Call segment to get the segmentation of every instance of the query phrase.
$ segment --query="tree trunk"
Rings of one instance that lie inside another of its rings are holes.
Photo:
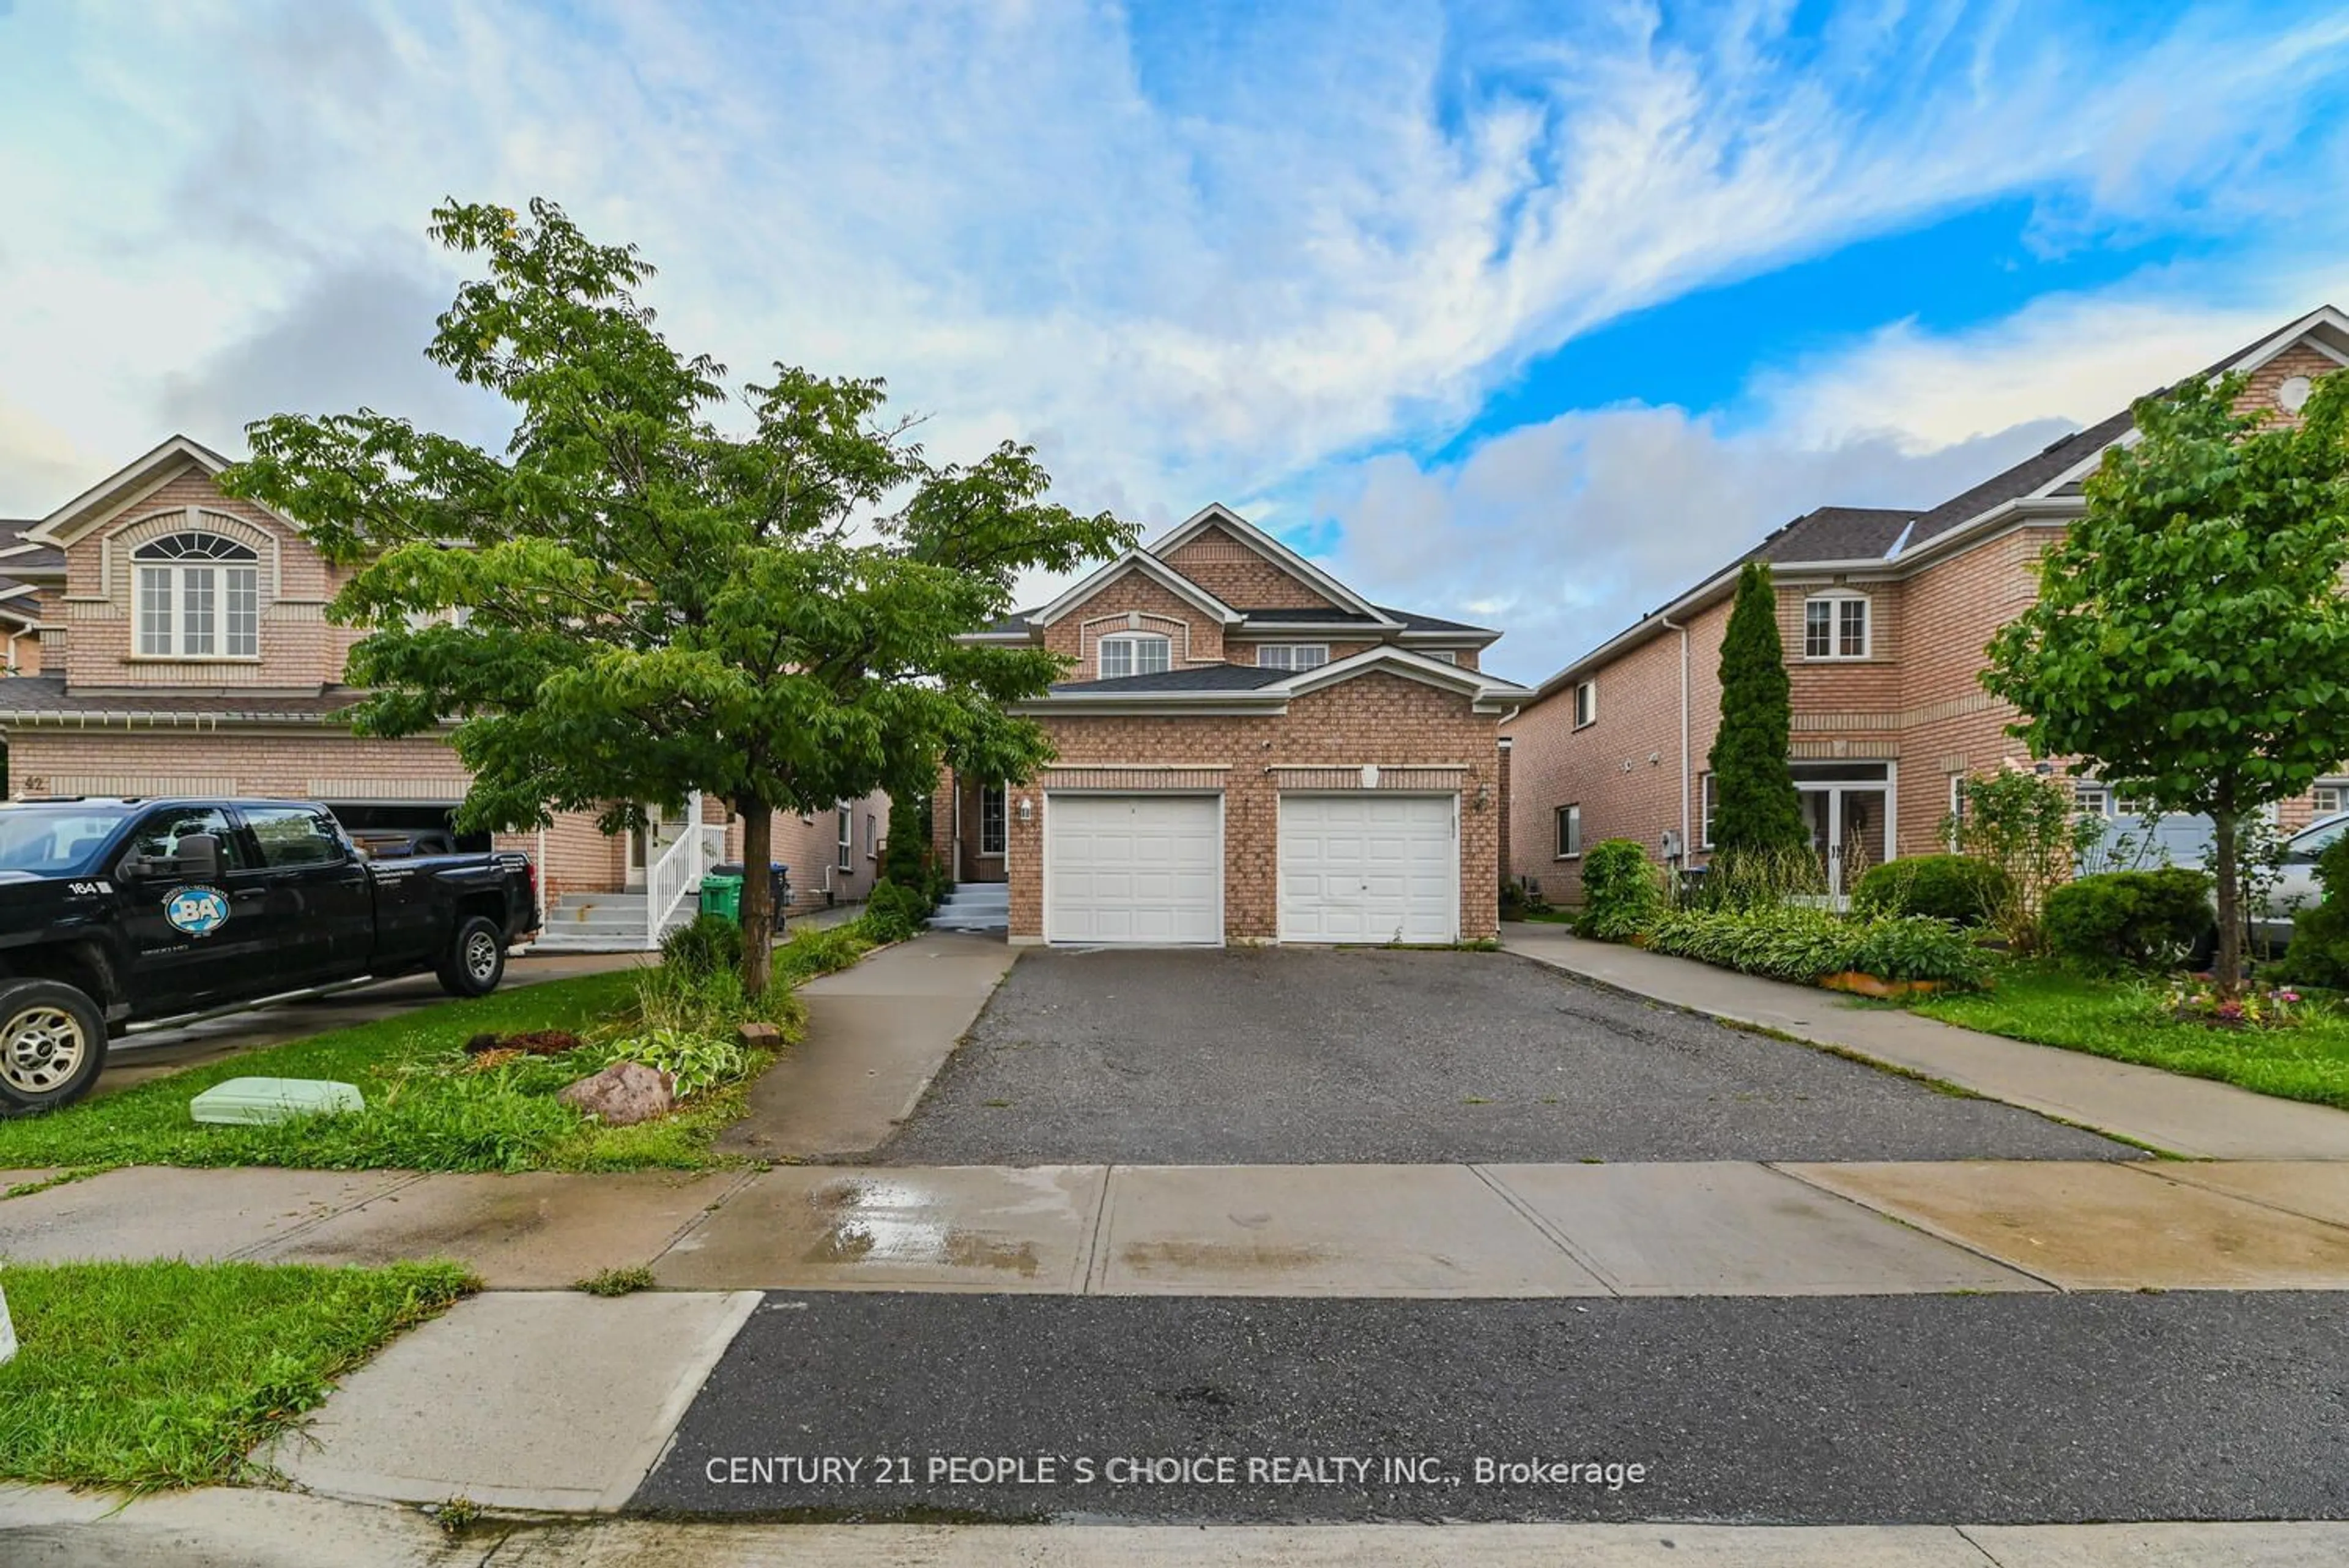
[[[743,820],[744,881],[740,908],[743,940],[742,978],[746,994],[754,997],[763,995],[769,984],[774,919],[769,868],[771,854],[771,810],[754,803],[737,806]]]
[[[2243,979],[2242,923],[2240,912],[2239,868],[2236,860],[2239,822],[2230,800],[2221,804],[2213,811],[2216,894],[2218,930],[2213,976],[2220,1000],[2234,1000],[2240,992]]]

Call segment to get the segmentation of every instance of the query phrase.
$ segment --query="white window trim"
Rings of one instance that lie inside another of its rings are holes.
[[[988,859],[1004,858],[1008,853],[1009,815],[1008,786],[1000,784],[991,784],[979,785],[978,836],[978,857]],[[995,847],[991,849],[988,846],[988,815],[986,810],[987,797],[991,791],[1003,799],[1003,811],[999,815],[999,836]]]
[[[1553,836],[1554,859],[1561,861],[1579,859],[1582,855],[1583,833],[1578,802],[1560,805],[1553,810]],[[1571,837],[1574,847],[1570,850],[1561,847],[1561,840],[1567,836],[1563,830],[1570,820],[1572,826]]]
[[[1848,589],[1830,589],[1806,595],[1803,602],[1803,659],[1807,662],[1860,661],[1873,658],[1874,615],[1871,596]],[[1842,611],[1841,605],[1855,603],[1861,605],[1861,650],[1856,654],[1840,652]],[[1815,604],[1828,605],[1828,652],[1816,655],[1809,650],[1810,607]]]
[[[1258,644],[1257,664],[1261,667],[1288,669],[1293,670],[1318,669],[1330,661],[1330,646],[1325,642],[1278,642]],[[1275,664],[1266,659],[1265,655],[1276,649],[1281,650],[1293,659],[1296,655],[1309,650],[1319,654],[1319,659],[1310,664],[1288,663]]]
[[[2319,820],[2340,814],[2344,809],[2349,809],[2349,779],[2335,776],[2321,778],[2311,786],[2312,820]],[[2329,810],[2316,806],[2315,800],[2317,791],[2331,791],[2336,797],[2336,805]]]
[[[1459,665],[1459,655],[1456,649],[1420,649],[1423,656],[1447,664]]]
[[[252,545],[229,535],[201,528],[181,528],[141,544],[129,552],[128,565],[131,595],[132,659],[142,662],[200,662],[259,663],[263,599],[260,554]],[[211,577],[211,648],[201,651],[190,649],[186,590],[191,575],[200,570]],[[252,573],[253,644],[251,652],[232,651],[231,572]],[[238,553],[226,556],[143,558],[141,553],[167,541],[191,535],[218,539]],[[168,646],[160,651],[149,648],[147,638],[150,574],[161,576]]]
[[[1598,715],[1597,680],[1593,678],[1577,682],[1574,691],[1573,729],[1579,730],[1595,724]],[[1588,697],[1588,717],[1584,712],[1586,693]]]
[[[1712,827],[1715,806],[1713,797],[1717,787],[1716,775],[1711,769],[1699,773],[1697,789],[1697,822],[1696,830],[1700,842],[1697,846],[1700,850],[1710,851],[1713,847]]]
[[[1101,637],[1096,643],[1095,656],[1097,673],[1102,680],[1120,679],[1173,670],[1174,666],[1171,637],[1164,633],[1145,631],[1126,631]],[[1132,659],[1130,663],[1138,667],[1130,668],[1118,676],[1108,672],[1108,651],[1112,646],[1123,645],[1137,649],[1143,644],[1154,645],[1165,650],[1165,663],[1162,670],[1138,669],[1139,659]]]
[[[847,872],[853,868],[854,828],[853,810],[844,805],[835,808],[837,845],[835,862],[837,870]]]

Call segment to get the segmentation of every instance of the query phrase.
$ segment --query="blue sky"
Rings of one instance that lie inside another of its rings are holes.
[[[1504,627],[1493,667],[1535,680],[1787,518],[1818,504],[1927,504],[2325,299],[2349,303],[2349,15],[2322,5],[1610,4],[760,5],[259,0],[189,5],[0,1],[0,514],[38,514],[174,429],[233,450],[244,421],[278,410],[377,406],[493,441],[499,410],[451,387],[417,354],[457,275],[420,234],[440,197],[557,198],[600,236],[636,240],[663,270],[651,294],[674,337],[751,373],[775,358],[887,379],[938,455],[969,456],[1008,434],[1037,441],[1071,499],[1163,526],[1216,499],[1254,514],[1381,600]]]

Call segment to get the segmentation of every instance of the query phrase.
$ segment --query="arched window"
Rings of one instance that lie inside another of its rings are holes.
[[[253,548],[222,535],[192,531],[169,535],[133,550],[139,654],[162,658],[254,658],[258,656],[258,556]]]
[[[1099,645],[1100,678],[1105,680],[1166,671],[1171,669],[1171,641],[1165,635],[1129,633],[1102,638]]]
[[[1872,633],[1868,598],[1857,593],[1837,590],[1811,596],[1805,600],[1804,656],[1806,659],[1860,659],[1869,657]]]

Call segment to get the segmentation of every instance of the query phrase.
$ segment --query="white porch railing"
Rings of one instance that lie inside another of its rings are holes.
[[[666,928],[685,898],[698,889],[706,870],[722,857],[723,827],[713,828],[702,823],[702,798],[698,793],[688,797],[686,830],[660,854],[647,872],[646,950],[657,950]],[[714,855],[709,848],[713,831],[719,847]]]

